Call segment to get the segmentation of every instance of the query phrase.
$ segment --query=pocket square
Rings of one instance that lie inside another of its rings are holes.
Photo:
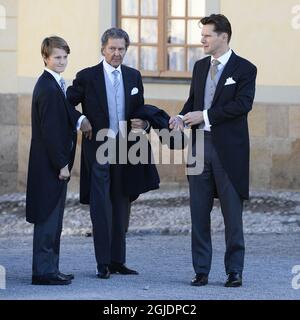
[[[131,95],[134,95],[138,93],[139,92],[138,88],[134,87],[131,92]]]
[[[234,84],[237,82],[231,77],[230,77],[226,79],[226,81],[224,85],[226,85],[224,86]]]

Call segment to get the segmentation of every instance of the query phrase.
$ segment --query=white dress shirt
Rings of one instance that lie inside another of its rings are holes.
[[[123,83],[122,74],[121,65],[120,65],[116,68],[112,66],[109,63],[108,64],[104,58],[103,63],[103,67],[109,78],[112,84],[114,84],[114,77],[113,73],[116,69],[117,70],[119,71],[118,75],[118,79],[120,83]]]

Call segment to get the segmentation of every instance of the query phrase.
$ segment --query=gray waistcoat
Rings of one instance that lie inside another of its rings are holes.
[[[120,80],[120,84],[116,95],[115,90],[105,70],[104,71],[106,89],[107,99],[109,114],[109,128],[111,129],[117,134],[119,130],[119,121],[124,121],[125,119],[125,95],[123,81],[122,76],[121,74]]]
[[[204,110],[208,110],[211,106],[216,89],[217,85],[223,70],[223,67],[220,71],[219,69],[215,77],[215,81],[211,80],[210,69],[207,76],[205,88],[204,103]]]

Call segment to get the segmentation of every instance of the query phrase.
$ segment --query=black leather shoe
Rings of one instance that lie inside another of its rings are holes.
[[[108,269],[108,265],[98,265],[97,270],[98,270],[97,273],[97,277],[103,279],[109,279],[110,277],[110,270]]]
[[[35,285],[67,285],[71,284],[71,280],[69,279],[67,279],[59,274],[55,275],[43,276],[32,276],[32,284]]]
[[[191,284],[193,286],[203,286],[208,284],[208,276],[207,274],[199,273],[200,274],[196,274],[194,278],[192,279]]]
[[[229,272],[227,280],[225,284],[225,287],[238,287],[242,286],[242,275],[238,273],[234,272],[230,273]]]
[[[59,272],[59,275],[69,280],[73,280],[74,279],[74,275],[72,274],[66,274]]]
[[[138,275],[139,273],[137,271],[127,268],[124,264],[120,263],[112,263],[109,265],[109,269],[112,274],[117,273],[124,275]]]

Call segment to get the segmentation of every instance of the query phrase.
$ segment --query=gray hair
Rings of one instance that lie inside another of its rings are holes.
[[[130,44],[129,34],[128,36],[127,32],[120,28],[113,27],[105,31],[101,38],[102,47],[104,47],[108,42],[109,38],[116,39],[124,39],[125,41],[125,43],[126,51]]]

